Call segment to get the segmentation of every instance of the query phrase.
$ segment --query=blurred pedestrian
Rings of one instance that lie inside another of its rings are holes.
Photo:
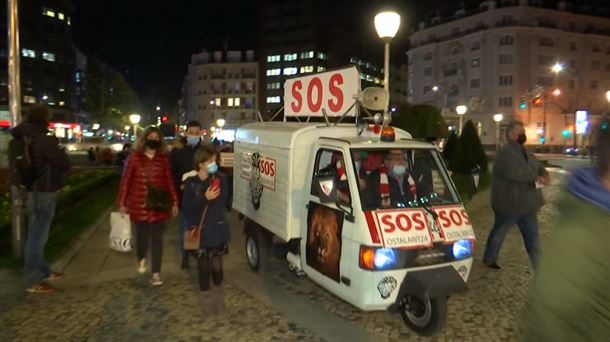
[[[513,224],[517,225],[522,235],[526,249],[533,267],[537,267],[539,256],[539,228],[537,214],[543,203],[541,186],[550,185],[550,176],[542,164],[530,153],[523,146],[527,139],[523,123],[516,121],[509,124],[507,128],[507,142],[498,152],[494,162],[491,195],[491,202],[495,215],[495,222],[487,240],[483,261],[489,268],[497,270],[501,269],[497,262],[502,244],[508,231]]]
[[[224,301],[221,287],[223,279],[223,273],[222,256],[228,253],[229,229],[225,213],[225,204],[228,193],[226,176],[218,172],[217,156],[215,150],[209,147],[202,147],[197,150],[194,158],[197,172],[197,176],[189,178],[185,181],[182,204],[186,222],[189,227],[196,227],[204,219],[201,233],[200,250],[196,252],[198,264],[198,276],[202,307],[205,312],[223,313],[224,309]]]
[[[113,158],[112,151],[110,148],[105,148],[102,153],[102,157],[103,163],[105,166],[111,166]]]
[[[608,243],[610,235],[610,121],[606,116],[597,131],[595,166],[579,169],[573,172],[558,204],[560,216],[553,226],[552,236],[544,246],[545,253],[536,276],[527,308],[524,335],[525,341],[607,341],[610,336],[610,250]]]
[[[94,166],[96,162],[96,155],[94,151],[93,147],[90,147],[88,151],[88,159],[89,165]]]
[[[95,151],[95,164],[97,165],[101,165],[102,163],[103,158],[102,157],[102,151],[101,151],[99,146],[96,146]]]
[[[129,143],[125,143],[121,151],[116,155],[115,160],[115,166],[117,166],[117,170],[118,174],[122,176],[124,168],[124,165],[128,157],[131,152],[131,146],[133,146]]]
[[[30,108],[22,123],[15,127],[11,132],[15,140],[19,139],[30,142],[25,145],[29,154],[29,173],[36,176],[31,177],[26,184],[20,184],[27,190],[26,205],[28,221],[27,237],[24,256],[24,273],[26,285],[26,291],[32,293],[49,293],[56,292],[55,288],[45,282],[64,278],[63,274],[52,270],[44,257],[44,252],[48,237],[51,224],[55,214],[58,192],[63,186],[65,176],[70,168],[69,158],[64,150],[60,148],[56,138],[47,134],[51,116],[49,109],[41,105],[37,105]]]
[[[172,176],[167,147],[160,130],[155,127],[148,127],[138,138],[134,147],[134,151],[128,158],[120,186],[118,201],[121,213],[130,215],[131,220],[135,227],[136,239],[136,251],[138,263],[138,272],[143,275],[147,269],[146,256],[150,240],[152,261],[151,269],[152,275],[150,282],[155,287],[163,284],[160,276],[163,247],[163,239],[162,235],[165,223],[169,218],[177,216],[178,210],[178,200]]]
[[[177,148],[171,151],[171,161],[174,184],[179,194],[179,198],[181,198],[182,180],[184,174],[195,169],[194,160],[195,151],[198,149],[201,144],[202,127],[198,121],[188,121],[184,139],[179,139],[183,142],[181,148]],[[179,220],[179,237],[178,241],[181,254],[181,269],[189,269],[189,261],[188,256],[184,251],[183,241],[186,224],[183,211],[180,209]]]

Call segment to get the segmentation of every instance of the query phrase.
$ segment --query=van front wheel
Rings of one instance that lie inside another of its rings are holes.
[[[246,237],[245,247],[247,260],[249,265],[254,271],[258,271],[260,264],[260,254],[257,241],[253,234],[248,233]]]
[[[402,299],[400,309],[400,313],[406,325],[419,334],[423,336],[431,336],[441,331],[445,323],[447,315],[447,297],[432,298],[424,299],[411,296],[407,296]]]

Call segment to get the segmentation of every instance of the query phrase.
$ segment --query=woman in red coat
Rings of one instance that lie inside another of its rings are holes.
[[[130,215],[130,219],[135,226],[136,242],[136,251],[139,264],[138,271],[141,275],[147,271],[146,258],[149,241],[151,241],[152,275],[151,284],[155,286],[163,285],[160,275],[163,244],[162,232],[166,221],[171,217],[176,217],[178,210],[178,200],[173,181],[169,159],[167,152],[167,146],[159,129],[155,127],[148,127],[140,136],[134,145],[134,151],[127,160],[120,186],[118,201],[121,213]]]

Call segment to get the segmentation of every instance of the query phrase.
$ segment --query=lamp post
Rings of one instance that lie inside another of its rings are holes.
[[[576,68],[572,69],[566,69],[561,63],[557,63],[552,66],[551,70],[556,74],[560,73],[567,70],[573,77],[575,86],[574,88],[575,96],[575,105],[578,109],[579,88],[579,84],[578,73]],[[575,129],[573,136],[573,149],[576,149],[577,145],[577,135]],[[576,129],[577,123],[577,119],[574,108],[573,107],[574,115],[573,124]]]
[[[455,110],[458,115],[459,119],[459,127],[458,131],[460,134],[462,133],[463,117],[466,113],[468,108],[464,105],[458,105]]]
[[[378,35],[384,42],[384,89],[389,91],[390,51],[390,42],[395,36],[400,26],[401,17],[398,13],[391,11],[384,11],[377,14],[374,18],[374,24]]]
[[[503,119],[503,114],[499,113],[494,115],[493,116],[493,120],[495,121],[496,125],[496,151],[497,151],[499,147],[500,137],[500,123]]]
[[[135,140],[137,137],[137,126],[138,124],[141,120],[141,116],[138,114],[131,114],[129,117],[129,119],[133,126],[133,134]]]

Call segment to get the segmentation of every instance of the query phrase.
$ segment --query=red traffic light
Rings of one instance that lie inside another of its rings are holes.
[[[166,116],[162,116],[161,121],[164,123],[168,121],[168,117]]]
[[[543,103],[543,99],[541,97],[538,97],[534,98],[532,102],[533,106],[537,106],[537,107],[542,105]]]

